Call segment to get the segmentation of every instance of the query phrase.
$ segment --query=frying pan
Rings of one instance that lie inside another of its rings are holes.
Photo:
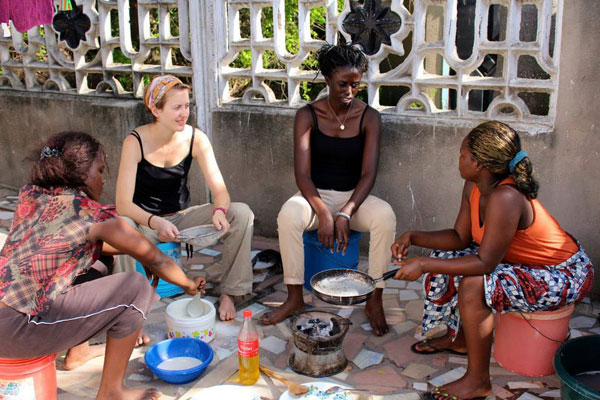
[[[350,305],[360,303],[368,299],[374,293],[377,282],[388,279],[394,276],[399,269],[396,269],[386,272],[382,277],[375,279],[371,277],[367,274],[356,270],[346,269],[331,269],[319,272],[311,277],[310,284],[314,294],[319,298],[327,303],[339,305]]]

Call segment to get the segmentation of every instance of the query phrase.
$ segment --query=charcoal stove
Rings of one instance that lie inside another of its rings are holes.
[[[343,371],[348,363],[342,347],[342,343],[351,322],[347,319],[328,311],[315,309],[297,314],[291,318],[290,323],[295,345],[289,356],[289,365],[292,370],[300,374],[315,377],[331,376]]]

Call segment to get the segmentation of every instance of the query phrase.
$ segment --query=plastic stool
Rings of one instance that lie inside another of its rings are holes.
[[[179,242],[166,242],[157,244],[156,247],[173,260],[180,268],[182,267],[180,250],[181,246]],[[172,296],[185,292],[178,286],[159,279],[159,282],[155,292],[162,298]],[[136,272],[143,274],[145,277],[145,271],[142,265],[137,260],[135,264],[136,268]]]
[[[561,344],[568,338],[569,328],[569,320],[574,308],[573,304],[554,311],[544,311],[529,313],[510,312],[496,315],[496,326],[494,350],[494,357],[499,364],[506,369],[519,374],[534,377],[550,375],[554,373],[553,361],[554,355]]]
[[[341,252],[335,252],[336,246],[334,248],[334,253],[332,254],[329,249],[324,248],[317,238],[317,230],[305,231],[303,235],[305,265],[304,278],[304,286],[307,290],[311,290],[310,284],[310,280],[313,275],[321,271],[337,268],[357,269],[359,256],[359,244],[361,233],[354,231],[350,231],[348,247],[344,256]]]
[[[0,398],[11,398],[26,400],[34,399],[57,400],[57,384],[55,364],[55,354],[35,358],[27,359],[0,359],[0,381],[2,381],[2,385],[0,385]]]

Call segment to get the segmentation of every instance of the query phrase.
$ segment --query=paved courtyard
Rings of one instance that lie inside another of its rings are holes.
[[[410,352],[410,345],[420,338],[420,322],[422,314],[422,283],[389,280],[384,293],[384,307],[391,332],[381,337],[372,335],[361,305],[344,307],[326,304],[305,291],[305,301],[311,307],[326,308],[353,321],[342,345],[349,363],[344,371],[332,377],[316,379],[296,374],[287,367],[289,354],[294,345],[288,320],[271,327],[257,324],[261,340],[260,362],[296,382],[332,381],[341,385],[368,390],[368,394],[356,395],[362,399],[418,399],[433,387],[460,377],[466,367],[466,357],[442,353],[425,356]],[[155,378],[143,362],[143,356],[149,345],[134,349],[127,372],[127,385],[134,387],[157,387],[163,394],[163,399],[189,399],[203,388],[224,384],[237,384],[237,334],[241,326],[241,316],[243,308],[252,308],[254,316],[282,303],[286,297],[286,288],[282,281],[282,275],[269,269],[255,270],[254,293],[239,304],[237,319],[227,322],[217,321],[215,339],[210,343],[216,355],[207,370],[198,380],[182,386],[167,384]],[[556,375],[534,378],[517,375],[503,368],[491,359],[493,394],[490,398],[507,399],[547,399],[560,398],[560,379]],[[102,356],[73,371],[62,370],[63,352],[57,359],[58,394],[60,400],[93,399],[99,386],[103,361]],[[211,248],[217,252],[196,251],[190,259],[183,257],[184,267],[190,275],[203,275],[209,281],[207,298],[213,302],[217,300],[213,287],[215,272],[214,264],[220,256],[220,245]],[[600,333],[600,302],[587,300],[579,304],[571,320],[571,337]],[[166,338],[165,308],[169,303],[185,296],[181,295],[170,298],[164,298],[154,306],[143,328],[154,343]],[[0,188],[0,237],[8,231],[15,203],[15,193],[7,188]],[[252,387],[264,399],[278,399],[286,389],[284,385],[261,374],[259,381]],[[253,250],[278,249],[277,240],[254,237]],[[360,257],[359,268],[366,268],[366,258]],[[103,342],[104,338],[97,338],[94,342]]]

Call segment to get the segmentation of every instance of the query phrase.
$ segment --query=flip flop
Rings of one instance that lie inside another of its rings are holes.
[[[464,356],[468,354],[465,352],[461,352],[451,349],[445,349],[437,348],[429,344],[430,339],[425,339],[415,343],[410,347],[411,351],[417,354],[421,354],[426,355],[441,353],[447,353],[455,355]],[[422,346],[420,347],[427,346],[433,350],[421,350],[417,349],[417,346]]]
[[[423,396],[423,399],[430,400],[487,400],[488,397],[478,397],[467,399],[460,399],[455,395],[450,394],[446,392],[441,392],[439,387],[435,387],[431,392],[429,392]],[[435,396],[441,396],[436,398]]]

